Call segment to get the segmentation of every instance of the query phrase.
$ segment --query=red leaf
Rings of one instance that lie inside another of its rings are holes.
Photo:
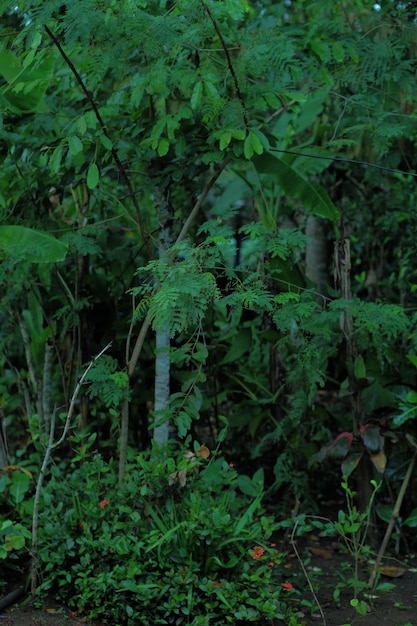
[[[352,443],[353,439],[353,433],[351,432],[346,432],[346,431],[341,433],[336,437],[335,442],[336,442],[344,438],[348,439],[349,447]]]
[[[363,440],[365,447],[372,453],[376,453],[383,449],[384,445],[384,437],[381,435],[379,426],[370,424],[360,426],[360,434]]]

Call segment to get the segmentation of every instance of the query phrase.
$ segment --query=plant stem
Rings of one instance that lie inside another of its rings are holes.
[[[37,575],[38,553],[38,535],[39,513],[39,506],[42,488],[47,466],[53,450],[63,442],[68,432],[77,399],[82,385],[89,371],[94,364],[110,346],[110,342],[90,363],[77,384],[72,397],[63,432],[58,441],[54,445],[56,407],[54,410],[51,419],[48,445],[43,460],[36,487],[32,520],[32,537],[31,560],[31,593],[33,599],[36,592]]]
[[[38,555],[38,534],[39,512],[39,504],[43,482],[47,467],[53,448],[53,442],[55,430],[55,424],[56,408],[55,408],[51,417],[50,428],[49,441],[38,478],[36,488],[32,520],[32,536],[31,559],[31,594],[33,600],[36,592],[37,575]]]
[[[70,69],[89,103],[99,124],[102,132],[105,136],[112,144],[107,128],[92,94],[88,89],[84,81],[76,68],[64,50],[60,42],[51,31],[47,25],[44,26],[45,30],[56,47],[67,65]],[[137,215],[138,223],[141,235],[149,254],[151,259],[153,255],[149,242],[150,238],[144,227],[142,213],[132,183],[124,165],[121,160],[115,147],[112,145],[110,152],[121,176],[124,180]]]
[[[311,582],[303,562],[298,551],[294,538],[296,530],[298,525],[298,520],[294,526],[293,530],[291,534],[290,543],[292,547],[306,579],[313,597],[319,610],[322,620],[322,625],[326,626],[326,621],[325,616],[318,599]]]
[[[226,156],[205,186],[187,218],[176,240],[174,246],[184,240],[207,195],[221,174],[231,160],[231,156]],[[125,470],[128,440],[129,412],[129,403],[127,399],[123,402],[120,443],[119,464],[119,484],[123,481]],[[127,373],[130,381],[138,361],[150,324],[149,319],[146,317],[138,334],[130,359],[126,354],[127,366]],[[131,331],[129,331],[128,341],[130,342]]]
[[[396,500],[390,521],[383,539],[368,583],[369,588],[373,588],[381,561],[385,553],[386,548],[396,521],[399,515],[402,503],[414,468],[417,452],[415,452],[410,462],[405,476]]]

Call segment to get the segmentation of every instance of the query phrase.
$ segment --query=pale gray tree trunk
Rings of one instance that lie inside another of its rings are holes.
[[[155,378],[154,415],[154,423],[157,423],[169,406],[170,388],[170,329],[167,324],[166,326],[157,326],[156,333]],[[159,257],[162,258],[173,243],[172,228],[173,217],[167,196],[161,189],[156,189],[154,195],[155,206],[158,218],[160,228],[159,233]],[[165,420],[162,424],[154,426],[154,430],[153,437],[158,446],[163,447],[168,443],[169,437],[169,420]]]
[[[155,414],[154,421],[157,422],[162,415],[162,412],[168,408],[170,393],[170,356],[169,352],[170,344],[170,336],[166,329],[159,327],[156,331],[156,347],[155,370],[155,387],[154,410]],[[153,437],[156,443],[161,447],[167,444],[169,437],[169,422],[168,420],[160,425],[154,427],[154,432]]]
[[[8,447],[6,431],[4,422],[4,418],[0,410],[0,468],[6,467],[9,463],[8,452]]]
[[[306,235],[307,239],[305,260],[306,264],[306,275],[315,286],[319,294],[323,296],[327,295],[328,275],[328,265],[329,261],[328,254],[328,249],[325,225],[322,219],[313,215],[307,217],[306,226]]]

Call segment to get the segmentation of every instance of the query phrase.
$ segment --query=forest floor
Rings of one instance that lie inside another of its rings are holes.
[[[392,588],[383,593],[377,591],[360,597],[366,601],[368,608],[366,615],[361,615],[349,604],[355,593],[348,582],[352,571],[352,556],[342,550],[339,543],[333,538],[320,539],[313,536],[299,540],[288,554],[288,559],[285,565],[288,575],[287,579],[297,591],[288,596],[288,600],[295,606],[300,606],[299,624],[305,626],[417,626],[417,558],[410,557],[385,561],[390,576],[381,576],[379,583],[391,583]],[[86,620],[53,602],[45,603],[43,608],[35,608],[28,603],[22,602],[13,605],[0,613],[0,626],[104,626],[103,622]],[[370,572],[362,569],[361,580],[367,580]],[[288,541],[281,538],[279,546],[288,545]],[[340,595],[335,601],[335,590],[340,590]],[[272,622],[263,622],[262,626],[270,626]],[[314,589],[315,599],[309,586]],[[248,621],[248,626],[256,624]]]

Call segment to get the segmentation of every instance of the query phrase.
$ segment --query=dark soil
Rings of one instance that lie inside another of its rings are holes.
[[[363,592],[359,597],[368,603],[368,613],[361,617],[349,603],[353,596],[353,590],[348,587],[343,589],[337,602],[333,598],[334,589],[341,580],[341,574],[349,563],[346,555],[334,555],[330,560],[319,557],[313,557],[309,566],[316,575],[319,571],[319,588],[315,591],[324,619],[321,614],[319,609],[315,608],[311,611],[304,611],[305,617],[300,618],[300,623],[306,626],[318,625],[333,626],[361,625],[365,626],[417,626],[417,562],[395,565],[406,570],[402,576],[394,579],[381,576],[379,583],[388,582],[394,584],[394,588],[386,592],[374,591],[370,593]],[[365,581],[369,578],[369,571],[360,578]],[[304,592],[303,597],[307,599],[308,594]],[[315,602],[311,593],[310,600]]]

